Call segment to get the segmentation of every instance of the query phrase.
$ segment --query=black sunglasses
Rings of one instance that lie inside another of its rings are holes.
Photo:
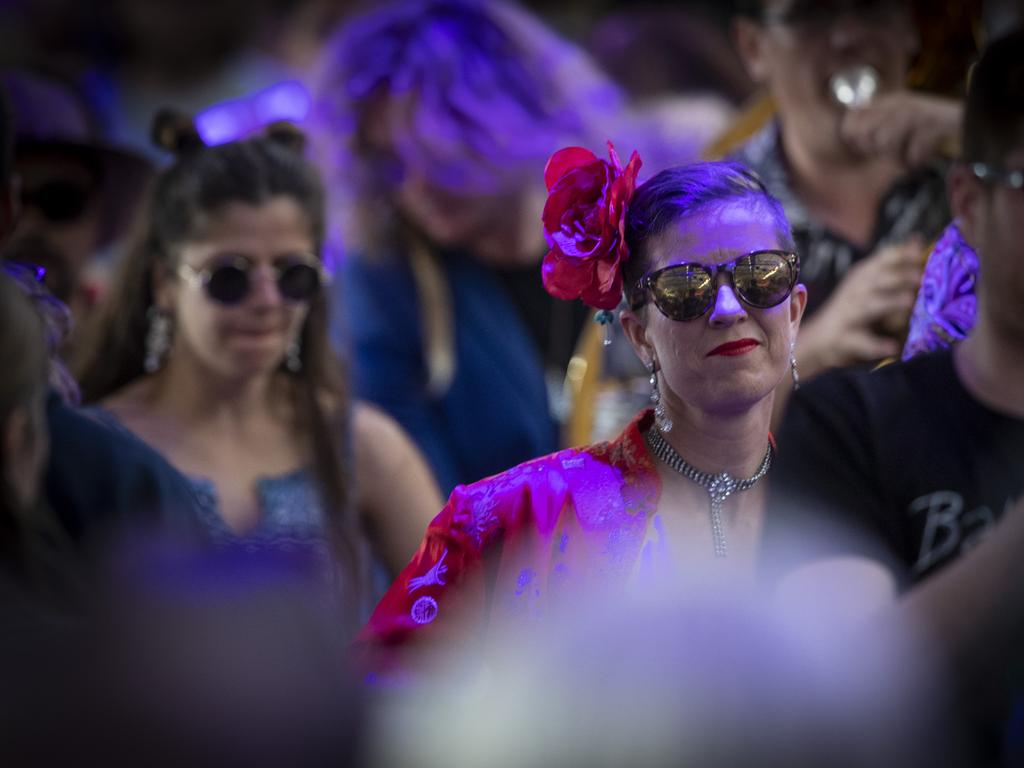
[[[730,275],[735,292],[744,303],[756,308],[770,308],[782,303],[791,293],[799,275],[799,259],[796,253],[779,250],[762,250],[743,255],[732,261],[715,266],[692,263],[675,264],[652,271],[638,281],[631,306],[634,310],[643,306],[649,293],[657,309],[667,318],[677,321],[689,321],[703,316],[713,305],[717,296],[716,275],[723,271]]]
[[[252,284],[250,272],[255,268],[251,261],[243,257],[238,258],[199,269],[183,263],[178,266],[176,274],[191,283],[200,285],[211,299],[221,304],[230,305],[242,302],[250,291]],[[275,280],[279,292],[285,300],[296,302],[310,301],[318,294],[324,284],[328,281],[321,265],[310,256],[308,260],[289,260],[274,264]]]
[[[95,192],[95,188],[75,181],[55,180],[45,182],[33,188],[22,189],[21,200],[23,207],[37,209],[51,223],[63,223],[73,221],[81,217]]]

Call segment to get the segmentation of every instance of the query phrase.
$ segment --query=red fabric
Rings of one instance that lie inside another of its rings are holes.
[[[578,147],[565,148],[551,156],[545,169],[545,179],[549,192],[542,216],[546,238],[550,248],[542,263],[542,280],[547,291],[557,298],[571,300],[579,298],[589,305],[601,309],[613,310],[621,300],[622,284],[620,264],[629,257],[624,235],[627,206],[634,192],[641,161],[635,150],[624,169],[613,146],[608,142],[609,161],[600,160],[591,151]]]
[[[415,646],[443,644],[451,651],[459,644],[480,641],[491,618],[535,620],[561,600],[572,600],[576,589],[620,585],[628,579],[640,553],[648,521],[660,495],[660,481],[642,435],[654,416],[650,410],[641,413],[614,441],[558,452],[473,484],[456,488],[441,513],[432,521],[415,556],[386,593],[356,640],[356,657],[366,672],[391,674],[401,669],[402,651]]]

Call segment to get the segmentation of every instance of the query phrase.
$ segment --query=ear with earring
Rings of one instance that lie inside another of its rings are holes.
[[[147,311],[147,331],[145,341],[144,359],[143,366],[146,373],[154,373],[162,367],[170,348],[173,326],[171,315],[154,304]]]
[[[655,420],[658,430],[664,434],[670,432],[673,427],[673,423],[666,411],[662,399],[659,386],[658,375],[659,369],[656,362],[653,360],[647,364],[647,368],[650,374],[651,393],[650,398],[654,408]]]
[[[285,367],[289,372],[296,373],[302,370],[301,349],[301,342],[300,337],[295,337],[287,346],[285,360]]]
[[[800,385],[799,380],[799,376],[797,366],[797,362],[795,354],[795,341],[792,341],[790,347],[790,366],[793,383],[793,391],[798,390]]]

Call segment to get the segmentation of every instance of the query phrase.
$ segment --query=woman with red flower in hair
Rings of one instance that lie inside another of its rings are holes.
[[[665,170],[634,189],[640,161],[635,152],[624,168],[611,145],[609,162],[580,147],[561,150],[548,161],[545,177],[549,192],[543,223],[550,248],[543,265],[543,285],[558,298],[579,299],[601,310],[605,321],[624,295],[629,306],[620,314],[624,332],[651,375],[653,408],[642,411],[616,440],[550,454],[471,485],[457,487],[440,515],[432,522],[416,555],[378,606],[359,638],[366,665],[376,671],[392,669],[400,646],[479,639],[520,620],[532,621],[575,603],[584,595],[601,600],[624,589],[649,590],[710,573],[716,583],[750,576],[758,543],[764,489],[774,450],[769,430],[775,388],[786,375],[797,376],[792,351],[806,299],[788,223],[780,205],[753,174],[734,162],[703,163]]]

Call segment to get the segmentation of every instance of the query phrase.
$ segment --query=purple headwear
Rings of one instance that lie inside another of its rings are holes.
[[[9,97],[14,119],[17,152],[69,150],[88,154],[96,160],[102,172],[100,181],[104,204],[102,242],[107,243],[124,233],[130,225],[135,205],[153,172],[152,164],[145,158],[126,147],[110,142],[103,134],[98,117],[79,84],[27,69],[7,69],[0,72],[0,80]]]
[[[435,187],[465,196],[489,195],[536,182],[551,151],[569,143],[588,142],[587,127],[601,123],[622,109],[622,94],[579,49],[563,40],[522,9],[496,0],[408,0],[371,11],[343,25],[325,46],[315,79],[312,125],[333,197],[366,201],[366,189],[396,182],[413,170]],[[407,123],[387,137],[386,155],[375,166],[368,163],[359,141],[369,109],[379,100],[403,112]]]
[[[410,120],[394,149],[404,163],[414,165],[433,183],[456,191],[480,192],[489,190],[508,173],[523,173],[523,163],[534,159],[540,168],[550,152],[568,138],[579,137],[588,103],[611,108],[621,103],[619,92],[605,80],[584,70],[591,66],[584,56],[520,10],[504,3],[475,0],[412,0],[375,10],[342,27],[325,48],[317,90],[317,114],[334,130],[353,131],[352,113],[379,94],[391,99],[411,98]]]
[[[955,221],[947,228],[936,244],[927,261],[910,323],[910,328],[902,356],[906,360],[919,354],[946,347],[966,337],[974,326],[977,306],[975,289],[979,268],[978,255],[963,238]]]

